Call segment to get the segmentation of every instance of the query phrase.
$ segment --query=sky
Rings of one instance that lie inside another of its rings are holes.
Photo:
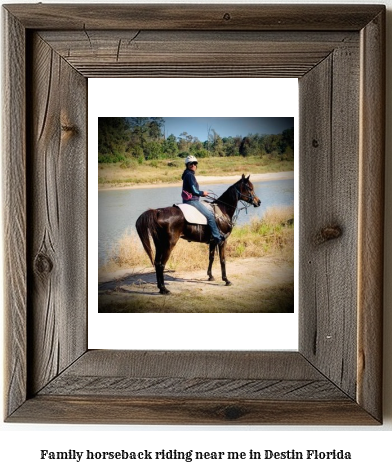
[[[244,117],[238,118],[220,118],[208,117],[166,118],[164,116],[165,124],[165,134],[166,138],[172,134],[178,137],[182,132],[186,132],[194,137],[196,137],[201,141],[205,141],[208,135],[208,131],[213,129],[222,137],[246,136],[250,134],[280,134],[283,130],[294,127],[294,117],[271,117],[257,118],[253,117],[249,118]]]

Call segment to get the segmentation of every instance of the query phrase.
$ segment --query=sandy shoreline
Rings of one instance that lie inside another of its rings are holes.
[[[99,191],[116,190],[123,190],[139,188],[150,188],[173,187],[181,186],[181,181],[176,183],[169,183],[147,184],[144,183],[140,184],[135,184],[120,186],[99,186]],[[250,178],[252,182],[269,181],[277,180],[294,179],[294,171],[289,171],[287,172],[282,172],[258,174],[251,174]],[[230,183],[232,184],[241,178],[237,174],[232,176],[197,176],[197,180],[200,185],[213,184]]]

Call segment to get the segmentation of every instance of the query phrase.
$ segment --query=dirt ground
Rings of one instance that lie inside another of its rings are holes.
[[[221,279],[219,262],[215,262],[213,269],[215,281],[208,281],[206,270],[192,271],[165,271],[165,283],[171,294],[166,296],[159,294],[156,284],[156,277],[152,267],[144,269],[128,269],[109,274],[100,274],[98,287],[99,297],[99,312],[112,313],[126,312],[131,313],[148,312],[181,313],[185,312],[206,313],[251,313],[258,312],[278,313],[294,312],[294,273],[293,266],[286,262],[273,258],[264,257],[260,258],[238,259],[227,263],[227,276],[233,285],[227,287]]]

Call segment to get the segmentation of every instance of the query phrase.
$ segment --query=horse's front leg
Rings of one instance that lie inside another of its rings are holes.
[[[212,274],[212,264],[213,266],[215,252],[216,246],[214,243],[210,243],[209,248],[209,264],[207,274],[209,277],[209,281],[214,281],[215,279]]]
[[[226,286],[229,286],[233,284],[227,279],[226,272],[226,265],[225,256],[226,242],[224,242],[222,246],[221,244],[219,247],[219,252],[221,268],[222,276],[222,280],[226,282]]]

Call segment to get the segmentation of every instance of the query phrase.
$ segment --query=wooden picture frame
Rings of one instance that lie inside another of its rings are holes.
[[[3,6],[4,34],[4,137],[5,321],[6,326],[5,419],[10,422],[75,423],[369,425],[382,423],[383,166],[385,122],[385,6],[375,5],[94,5],[20,4]],[[183,352],[87,350],[87,92],[88,77],[298,77],[300,94],[300,169],[299,352]]]

